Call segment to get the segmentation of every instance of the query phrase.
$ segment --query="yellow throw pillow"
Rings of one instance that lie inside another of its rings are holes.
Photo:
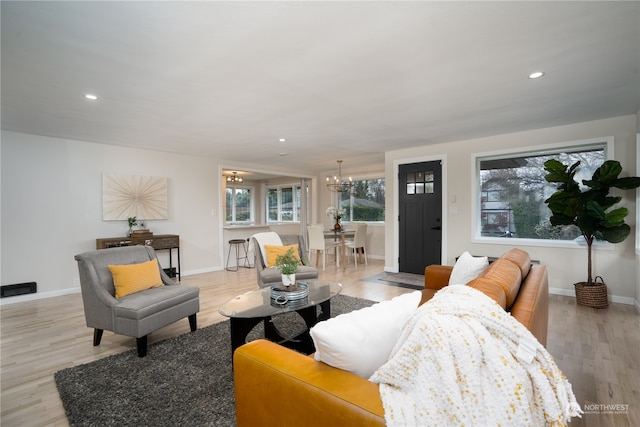
[[[109,265],[108,267],[111,272],[114,281],[115,291],[115,297],[120,298],[133,293],[156,287],[163,286],[159,270],[157,259],[154,259],[147,262],[137,264],[119,265]]]
[[[301,263],[299,256],[299,244],[294,244],[292,245],[283,246],[269,245],[265,245],[264,247],[267,257],[267,267],[272,267],[276,265],[276,257],[285,254],[290,248],[294,248],[294,257]]]

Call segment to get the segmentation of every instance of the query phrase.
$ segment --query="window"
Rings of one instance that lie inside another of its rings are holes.
[[[340,202],[340,208],[346,211],[342,221],[358,221],[379,222],[385,220],[385,178],[372,178],[370,179],[354,180],[351,193],[347,192],[338,193]],[[422,182],[424,187],[424,176]]]
[[[432,194],[434,191],[434,175],[433,171],[422,171],[418,172],[408,172],[406,176],[406,180],[407,184],[406,194]]]
[[[300,222],[300,195],[301,187],[298,183],[297,185],[289,184],[290,185],[273,186],[267,187],[267,218],[268,222]]]
[[[523,153],[476,157],[478,183],[479,183],[477,219],[479,226],[476,235],[482,237],[565,240],[573,240],[581,236],[577,226],[552,226],[549,221],[550,211],[544,201],[557,190],[556,185],[545,182],[544,161],[554,158],[569,166],[577,161],[581,162],[576,181],[580,182],[591,177],[596,168],[603,163],[607,155],[607,140]]]
[[[253,193],[251,188],[243,187],[227,186],[226,191],[226,214],[225,219],[227,223],[236,222],[253,222]]]

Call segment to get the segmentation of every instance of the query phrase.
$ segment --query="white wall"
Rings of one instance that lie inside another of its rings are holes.
[[[385,157],[386,191],[386,209],[389,218],[397,218],[398,208],[394,201],[396,188],[390,183],[397,181],[397,163],[400,159],[443,158],[447,193],[443,195],[444,200],[443,207],[446,217],[443,230],[443,245],[447,264],[453,265],[455,257],[467,250],[473,254],[493,256],[499,256],[515,244],[510,241],[500,244],[472,243],[471,229],[472,219],[470,214],[473,201],[472,180],[473,173],[472,154],[506,149],[564,142],[610,136],[615,137],[615,158],[621,162],[624,171],[623,176],[634,175],[636,167],[635,163],[636,115],[550,128],[541,129],[491,137],[424,146],[416,149],[399,150],[387,152]],[[634,252],[635,221],[636,217],[635,192],[629,191],[621,193],[624,198],[621,204],[630,210],[626,221],[634,229],[630,238],[608,250],[594,249],[594,273],[604,277],[614,301],[630,304],[637,298],[637,259]],[[536,259],[547,265],[550,278],[550,286],[554,292],[574,296],[573,283],[586,280],[587,251],[583,246],[572,249],[517,245],[529,252],[532,259]],[[388,221],[385,237],[385,270],[398,272],[397,221]],[[450,207],[457,207],[457,215],[446,215]],[[456,203],[451,203],[451,194],[456,196]]]
[[[182,273],[186,275],[223,269],[228,248],[223,229],[224,222],[222,168],[239,169],[247,168],[261,172],[302,177],[308,175],[300,171],[249,164],[240,165],[217,159],[144,150],[2,131],[0,149],[1,172],[0,225],[0,280],[2,285],[34,281],[38,283],[38,294],[3,299],[0,303],[12,303],[36,297],[52,296],[79,291],[77,266],[73,256],[84,251],[95,250],[95,238],[124,236],[128,228],[126,221],[102,221],[102,174],[107,173],[167,177],[169,189],[169,220],[145,221],[154,234],[180,234]],[[168,266],[168,252],[157,253],[162,264]],[[277,231],[301,232],[298,224]]]
[[[153,234],[179,234],[181,239],[181,252],[182,270],[186,274],[220,269],[222,264],[219,218],[212,216],[212,208],[218,215],[220,208],[218,162],[214,159],[127,148],[2,131],[1,245],[1,285],[33,281],[38,283],[38,293],[63,293],[74,288],[74,279],[79,277],[74,255],[84,251],[95,250],[95,238],[124,236],[128,227],[125,221],[102,221],[102,173],[167,177],[169,189],[169,219],[146,222]],[[168,253],[163,251],[158,253],[162,264],[168,263]]]
[[[169,220],[148,222],[150,229],[156,234],[180,234],[183,273],[190,274],[221,269],[224,265],[226,247],[222,234],[220,160],[45,137],[2,131],[0,149],[1,173],[0,226],[0,279],[2,285],[32,281],[38,282],[38,293],[56,294],[74,290],[74,279],[78,277],[74,254],[95,249],[95,238],[124,235],[128,227],[124,221],[102,221],[102,173],[110,173],[168,177],[169,186]],[[385,158],[387,223],[383,226],[369,227],[371,255],[377,258],[384,255],[386,271],[397,271],[397,220],[397,208],[394,204],[394,160],[417,158],[445,158],[447,195],[456,194],[458,214],[445,217],[445,263],[453,264],[454,257],[467,250],[473,253],[498,256],[508,249],[505,245],[471,244],[471,154],[514,147],[522,147],[607,136],[615,136],[615,153],[628,176],[635,173],[636,116],[629,116],[572,125],[388,152]],[[610,250],[595,250],[595,272],[604,277],[615,300],[630,303],[637,295],[639,271],[634,250],[634,239],[630,238]],[[548,265],[552,287],[573,296],[572,283],[584,280],[587,252],[583,249],[552,249],[526,246],[532,257]],[[324,213],[331,202],[321,177],[312,184],[318,195],[313,199],[312,222],[331,223]],[[626,222],[635,227],[635,193],[628,191],[622,203],[631,210]],[[354,174],[368,172],[344,170],[344,174]],[[161,263],[166,259],[165,252],[160,252]]]

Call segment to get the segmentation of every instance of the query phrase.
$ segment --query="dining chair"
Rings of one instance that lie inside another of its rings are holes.
[[[365,264],[368,265],[366,245],[367,224],[359,224],[353,228],[355,228],[354,236],[352,240],[350,239],[345,241],[345,245],[348,257],[350,258],[352,252],[354,253],[355,265],[357,268],[359,253],[363,255]]]
[[[333,248],[337,265],[339,268],[339,252],[341,245],[341,241],[327,241],[321,227],[317,225],[309,225],[307,227],[309,244],[308,243],[309,257],[310,259],[312,251],[316,251],[316,266],[317,266],[320,253],[322,252],[323,258],[323,271],[325,270],[326,264],[326,254],[327,250]]]

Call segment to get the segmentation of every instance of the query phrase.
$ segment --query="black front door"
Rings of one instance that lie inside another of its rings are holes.
[[[442,172],[441,161],[432,161],[427,162],[399,165],[399,272],[423,274],[426,266],[441,263],[442,215]]]

